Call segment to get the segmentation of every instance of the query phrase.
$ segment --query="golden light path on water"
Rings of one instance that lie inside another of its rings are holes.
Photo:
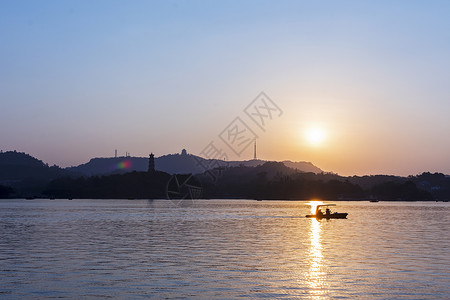
[[[314,218],[311,218],[310,223],[310,230],[309,234],[310,242],[310,246],[308,258],[309,268],[308,272],[306,275],[306,279],[310,288],[310,293],[311,299],[323,299],[323,297],[326,293],[326,274],[323,269],[323,262],[322,245],[321,236],[322,226],[321,222]],[[314,215],[317,205],[323,204],[321,203],[323,202],[315,201],[310,203],[312,212]]]

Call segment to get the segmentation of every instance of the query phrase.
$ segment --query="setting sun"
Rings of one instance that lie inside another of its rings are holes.
[[[307,129],[305,133],[306,140],[313,146],[318,146],[322,144],[324,142],[325,138],[325,133],[323,129],[319,127],[312,127],[308,129]]]

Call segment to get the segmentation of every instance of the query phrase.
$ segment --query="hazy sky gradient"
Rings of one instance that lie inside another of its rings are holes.
[[[258,158],[270,160],[310,161],[324,170],[346,175],[383,174],[410,175],[425,171],[450,173],[450,1],[103,1],[56,1],[0,1],[0,149],[26,152],[48,163],[63,166],[77,165],[95,157],[113,156],[116,148],[123,156],[127,150],[133,156],[147,156],[150,151],[157,156],[186,149],[196,155],[212,140],[228,153],[231,159],[251,159],[253,154],[250,148],[238,158],[216,136],[237,116],[244,118],[243,109],[263,90],[285,113],[270,123],[265,133],[254,127],[258,136]],[[311,126],[321,126],[326,132],[325,142],[315,147],[306,143],[303,132]]]

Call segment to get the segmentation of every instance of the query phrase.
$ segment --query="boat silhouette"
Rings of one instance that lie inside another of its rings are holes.
[[[348,214],[349,213],[339,213],[337,212],[331,213],[331,211],[328,207],[331,206],[337,206],[334,204],[323,204],[321,205],[317,205],[315,214],[313,215],[306,215],[307,218],[326,219],[346,219]],[[320,207],[327,207],[326,209],[326,213],[325,214],[321,211]]]

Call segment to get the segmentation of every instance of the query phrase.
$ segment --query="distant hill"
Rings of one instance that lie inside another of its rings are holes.
[[[66,170],[62,169],[56,165],[51,167],[36,158],[24,153],[14,151],[0,152],[0,182],[6,182],[11,181],[13,182],[31,178],[47,180],[68,174]]]
[[[20,190],[22,195],[33,195],[40,192],[42,186],[54,179],[62,176],[66,176],[72,173],[57,166],[49,166],[41,161],[25,153],[14,151],[0,152],[0,185],[7,187],[11,187],[16,190]]]
[[[67,177],[92,176],[122,174],[129,173],[134,171],[141,172],[146,172],[148,168],[149,158],[143,157],[94,158],[84,164],[78,166],[63,169],[55,165],[49,166],[40,160],[28,154],[15,151],[0,152],[0,186],[2,186],[2,191],[0,197],[8,197],[19,196],[24,197],[41,195],[44,187],[51,181],[58,178]],[[170,154],[155,158],[155,166],[156,170],[170,174],[201,174],[208,170],[220,167],[234,168],[235,167],[244,172],[261,172],[261,170],[257,167],[269,162],[261,160],[235,161],[209,160],[194,155],[188,154],[184,151],[180,154]],[[304,162],[293,162],[288,161],[281,163],[276,163],[278,166],[270,169],[273,170],[281,168],[286,168],[280,173],[305,172],[313,172],[318,173],[322,172],[321,170],[310,163]],[[269,176],[273,176],[272,171],[268,171]],[[285,167],[288,163],[289,168]]]
[[[170,154],[155,158],[155,169],[170,174],[179,174],[188,173],[197,174],[202,173],[206,170],[221,166],[233,167],[240,166],[253,167],[261,165],[267,162],[263,160],[234,161],[212,160],[208,160],[201,157],[189,154]],[[148,158],[142,157],[119,157],[115,158],[93,158],[87,163],[74,167],[68,168],[68,170],[90,176],[92,175],[119,174],[134,171],[146,171],[148,168]],[[323,171],[309,162],[300,162],[284,161],[283,164],[289,168],[296,169],[300,172],[307,172],[320,173]]]
[[[148,170],[149,158],[143,157],[119,157],[115,158],[93,158],[87,163],[74,167],[67,168],[69,170],[90,176],[95,175],[120,174],[135,171],[142,172]],[[171,174],[194,173],[200,173],[206,171],[200,165],[206,165],[205,159],[191,155],[170,154],[155,158],[155,169],[164,172]]]
[[[35,196],[40,197],[121,198],[162,198],[173,174],[194,174],[198,185],[202,185],[203,195],[208,198],[245,198],[268,199],[306,199],[315,198],[339,200],[360,200],[372,198],[393,201],[422,201],[427,200],[450,201],[450,176],[444,174],[426,172],[419,175],[404,177],[383,175],[343,177],[333,173],[326,173],[308,162],[296,162],[288,161],[278,162],[258,160],[238,161],[207,160],[187,153],[165,155],[155,159],[156,172],[147,172],[149,159],[142,157],[96,158],[77,167],[62,169],[57,166],[49,166],[38,159],[27,154],[14,151],[0,152],[0,198],[25,197]]]
[[[25,153],[14,151],[8,151],[6,152],[1,152],[0,155],[0,166],[3,168],[9,166],[36,168],[41,168],[46,166],[42,161],[29,155]],[[1,168],[0,171],[1,173]]]
[[[287,160],[286,160],[282,162],[285,166],[294,169],[296,169],[302,172],[322,173],[323,171],[319,168],[314,165],[310,162],[294,162]]]
[[[363,193],[362,189],[358,186],[345,181],[345,179],[335,174],[328,173],[300,172],[299,170],[288,167],[282,162],[265,162],[264,164],[253,167],[242,166],[233,167],[221,170],[221,174],[215,178],[206,173],[197,177],[204,183],[205,196],[211,198],[238,198],[261,199],[308,199],[312,198],[331,199],[337,199],[338,195],[344,193],[349,193],[353,195]]]

